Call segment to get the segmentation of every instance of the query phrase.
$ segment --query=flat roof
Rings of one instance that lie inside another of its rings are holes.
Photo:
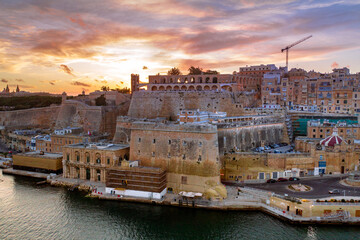
[[[124,149],[128,148],[131,146],[128,144],[121,144],[103,143],[79,143],[77,144],[73,144],[64,146],[64,147],[75,148],[85,148],[103,150],[112,150],[112,151]]]
[[[42,154],[41,155],[39,151],[35,151],[37,152],[32,152],[18,153],[14,155],[17,155],[29,157],[33,157],[50,158],[62,158],[63,156],[62,154],[56,153],[47,153],[45,152]]]

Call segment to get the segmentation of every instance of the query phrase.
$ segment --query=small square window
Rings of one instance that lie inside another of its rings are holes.
[[[187,176],[182,176],[181,179],[181,183],[183,184],[187,184]]]

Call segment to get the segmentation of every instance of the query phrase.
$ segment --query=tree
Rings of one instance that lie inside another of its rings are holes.
[[[168,71],[168,75],[181,75],[182,74],[180,70],[179,69],[179,68],[174,67],[172,68]]]
[[[207,71],[203,73],[205,74],[211,75],[215,75],[219,74],[219,72],[215,70],[207,70]]]
[[[119,88],[111,89],[112,91],[116,91],[120,93],[126,94],[130,93],[130,88],[124,87],[126,88]]]
[[[189,74],[187,75],[201,75],[203,73],[202,68],[198,67],[196,68],[193,66],[192,66],[187,70],[189,70]]]
[[[106,106],[106,99],[103,93],[102,95],[95,99],[95,102],[96,106]]]
[[[103,91],[109,91],[111,89],[107,86],[102,86],[101,89]]]

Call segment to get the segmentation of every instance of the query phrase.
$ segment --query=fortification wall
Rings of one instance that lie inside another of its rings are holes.
[[[0,124],[10,130],[14,129],[29,128],[50,128],[50,129],[66,127],[70,126],[75,127],[82,127],[86,131],[90,131],[105,132],[109,133],[111,138],[115,134],[116,120],[119,115],[126,115],[131,101],[128,100],[117,106],[91,106],[79,101],[67,100],[58,106],[54,106],[13,111],[6,111],[0,112]]]
[[[268,145],[270,144],[283,142],[287,139],[283,139],[284,123],[277,123],[258,125],[254,125],[237,127],[221,128],[218,129],[219,152],[221,156],[222,155],[227,152],[228,153],[234,151],[247,151],[253,148],[258,147],[262,145]]]
[[[243,107],[256,107],[258,103],[253,94],[222,92],[200,91],[196,92],[187,92],[183,91],[175,92],[163,92],[159,91],[155,92],[139,91],[133,93],[129,110],[128,116],[136,118],[151,118],[164,117],[173,120],[175,120],[181,109],[198,109],[202,111],[216,111],[227,112],[227,116],[237,116],[245,114],[244,113]]]
[[[9,111],[0,111],[0,124],[8,129],[25,128],[34,128],[38,127],[47,128],[52,128],[55,126],[57,117],[60,110],[62,106],[51,105],[53,106],[41,108],[35,108],[23,110]]]

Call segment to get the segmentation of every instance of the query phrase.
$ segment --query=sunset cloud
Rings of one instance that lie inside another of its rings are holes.
[[[84,83],[79,81],[75,81],[70,84],[76,86],[91,87],[91,84]]]
[[[178,66],[185,73],[191,65],[209,69],[215,69],[222,73],[230,73],[245,65],[273,63],[284,66],[286,57],[279,51],[286,46],[310,34],[314,37],[290,50],[290,67],[299,67],[326,72],[331,71],[331,63],[338,62],[352,66],[351,72],[360,72],[360,48],[358,42],[360,35],[360,2],[347,0],[322,0],[316,1],[278,0],[253,1],[249,0],[212,0],[206,1],[198,0],[144,0],[134,1],[130,0],[116,1],[111,0],[76,2],[70,0],[56,1],[20,1],[5,0],[1,2],[0,15],[0,78],[13,83],[18,82],[27,86],[34,86],[34,91],[71,92],[75,86],[85,87],[88,91],[94,91],[102,83],[114,87],[121,81],[123,86],[130,86],[130,73],[140,73],[141,81],[145,81],[148,75],[167,72],[171,67]],[[73,78],[69,83],[69,77]]]
[[[66,65],[62,64],[61,63],[60,68],[61,70],[66,73],[72,76],[76,76],[73,74],[73,69],[72,69]]]

